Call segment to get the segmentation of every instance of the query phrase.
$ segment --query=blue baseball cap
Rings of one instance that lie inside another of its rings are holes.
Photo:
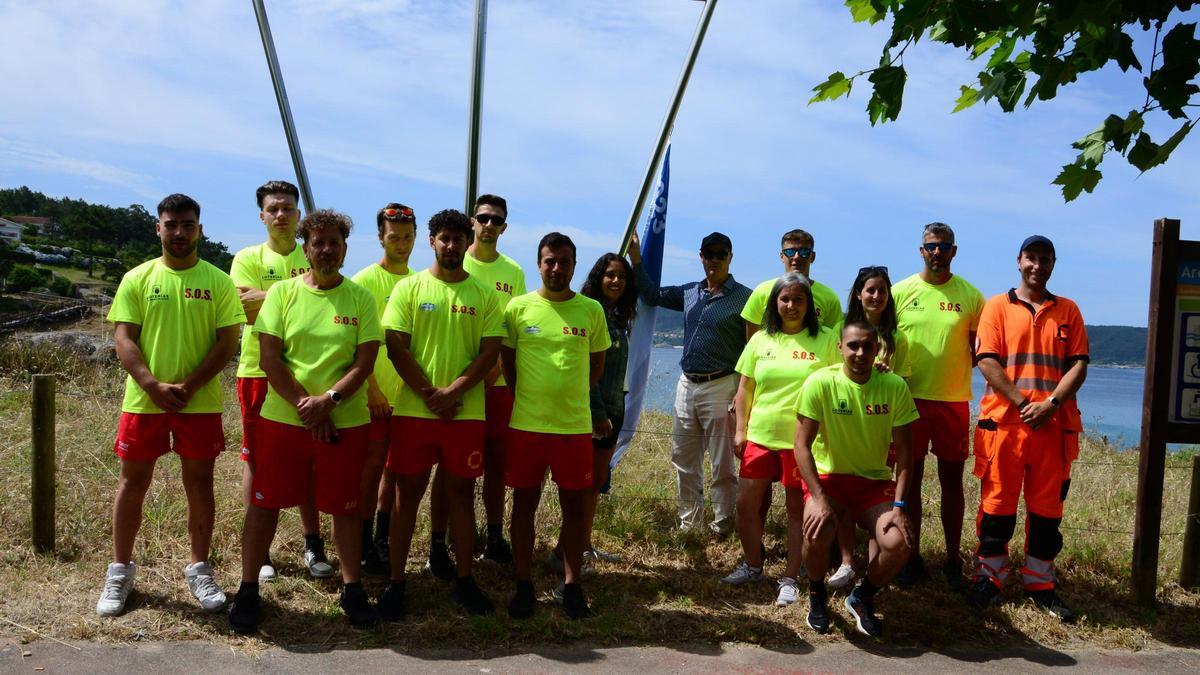
[[[1052,256],[1056,257],[1055,247],[1050,239],[1042,235],[1033,235],[1026,238],[1021,245],[1018,254],[1019,254],[1034,246],[1041,245],[1049,249]]]

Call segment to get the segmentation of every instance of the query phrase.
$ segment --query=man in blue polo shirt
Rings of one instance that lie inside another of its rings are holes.
[[[733,451],[733,420],[730,408],[739,382],[733,371],[746,341],[744,325],[740,314],[752,290],[736,281],[729,272],[733,245],[726,235],[715,231],[702,239],[699,256],[705,275],[703,280],[678,286],[660,287],[649,278],[641,265],[640,242],[635,232],[628,251],[637,278],[640,295],[646,304],[684,312],[684,344],[680,364],[683,373],[677,383],[672,440],[672,461],[678,473],[679,498],[678,509],[681,528],[689,529],[703,525],[703,459],[707,450],[713,467],[712,498],[714,506],[714,520],[710,527],[717,536],[724,537],[733,531],[737,482],[736,463]]]

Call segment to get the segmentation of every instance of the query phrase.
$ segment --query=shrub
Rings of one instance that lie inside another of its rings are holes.
[[[76,285],[68,279],[57,275],[53,275],[48,287],[56,294],[66,297],[76,297]]]
[[[9,276],[7,286],[9,290],[17,292],[30,290],[30,289],[44,284],[45,280],[40,270],[26,265],[17,265],[13,269]]]

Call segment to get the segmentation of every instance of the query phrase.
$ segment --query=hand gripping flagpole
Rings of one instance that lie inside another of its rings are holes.
[[[705,4],[691,43],[686,60],[669,107],[661,127],[654,150],[646,169],[643,181],[628,219],[619,250],[621,254],[625,254],[653,184],[656,171],[661,162],[671,134],[676,116],[718,0],[704,0]]]
[[[292,116],[273,41],[263,0],[252,0],[269,69],[300,191],[306,214],[315,211],[315,204]]]

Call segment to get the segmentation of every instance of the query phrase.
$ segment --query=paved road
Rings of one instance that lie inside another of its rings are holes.
[[[790,652],[738,645],[701,645],[672,648],[658,647],[591,648],[586,646],[546,646],[523,651],[470,652],[463,649],[400,653],[388,649],[311,651],[312,647],[272,648],[256,656],[237,655],[229,647],[196,642],[114,646],[81,643],[76,649],[42,639],[24,645],[10,639],[0,641],[0,672],[118,674],[193,672],[250,673],[391,672],[449,673],[562,672],[648,673],[653,672],[721,673],[813,671],[836,672],[1003,672],[1065,669],[1109,673],[1113,672],[1200,673],[1200,650],[1167,649],[1136,652],[1058,650],[1040,647],[987,651],[947,650],[940,652],[888,648],[880,645],[835,645]]]

